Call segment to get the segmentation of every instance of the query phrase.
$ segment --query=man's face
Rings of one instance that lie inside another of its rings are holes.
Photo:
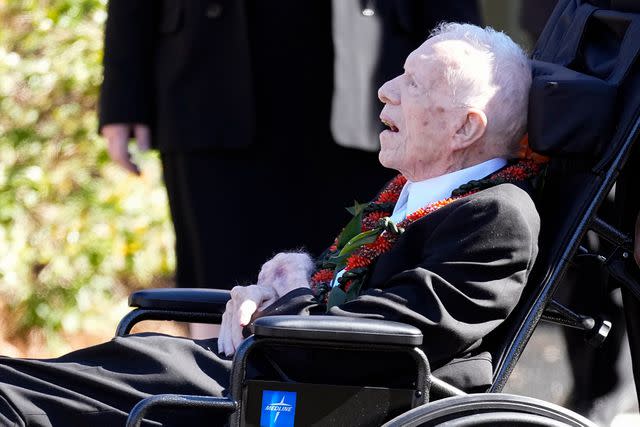
[[[466,112],[452,103],[452,92],[447,86],[444,76],[446,63],[442,60],[448,56],[447,46],[451,41],[437,41],[437,37],[428,40],[406,58],[403,74],[387,82],[379,89],[378,96],[385,105],[379,118],[390,128],[380,134],[381,148],[379,159],[382,165],[388,168],[396,169],[413,182],[441,175],[451,171],[453,150],[451,139],[463,122]],[[448,61],[449,66],[456,66],[455,61]]]

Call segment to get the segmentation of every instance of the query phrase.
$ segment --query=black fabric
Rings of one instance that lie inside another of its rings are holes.
[[[538,71],[534,76],[532,89],[533,121],[532,131],[536,134],[531,143],[532,148],[554,155],[571,156],[580,155],[589,159],[600,159],[597,169],[617,154],[611,139],[624,129],[613,125],[626,117],[620,117],[621,104],[627,103],[627,78],[638,61],[640,46],[637,41],[640,36],[640,15],[628,14],[600,9],[603,2],[588,2],[581,0],[566,0],[559,3],[541,36],[533,52],[533,59],[559,65],[537,63]]]
[[[215,340],[193,341],[188,339],[148,334],[141,334],[115,338],[107,343],[77,351],[56,359],[43,360],[0,358],[0,425],[39,427],[80,426],[105,427],[124,426],[128,412],[137,402],[150,395],[164,393],[193,394],[215,396],[226,394],[232,361],[216,356],[217,344]],[[145,423],[146,427],[160,422],[166,426],[203,425],[223,425],[225,418],[191,413],[159,411],[150,417],[157,423]]]
[[[492,351],[494,363],[498,368],[492,390],[501,390],[544,306],[542,301],[546,301],[567,285],[561,282],[572,254],[576,251],[593,211],[603,200],[618,171],[611,169],[612,162],[621,152],[636,120],[640,106],[640,62],[636,60],[634,66],[615,68],[622,39],[629,40],[629,20],[637,20],[638,15],[621,16],[617,12],[603,11],[590,11],[586,1],[578,0],[560,0],[532,55],[537,60],[557,63],[575,71],[609,81],[614,69],[625,70],[628,75],[619,83],[615,111],[615,126],[599,159],[590,159],[584,162],[573,159],[552,159],[548,165],[544,185],[537,204],[543,224],[539,240],[541,251],[520,304],[508,320],[487,341],[495,338],[497,351]],[[632,233],[634,220],[638,210],[637,179],[632,181],[628,190],[635,209],[629,206],[627,226],[619,229]],[[576,105],[565,112],[562,117],[573,114],[574,110],[581,114],[588,113],[591,105]],[[637,176],[633,159],[623,171],[623,177],[628,171]],[[591,20],[585,33],[575,29],[584,27],[586,17]],[[591,0],[594,5],[605,7],[608,2]],[[585,293],[584,284],[578,283],[580,292]],[[579,358],[590,359],[589,355],[580,353]],[[623,56],[628,65],[633,57]],[[598,116],[589,116],[589,120],[601,120]],[[596,376],[606,375],[606,368]],[[587,381],[581,381],[579,386],[584,386]],[[621,179],[616,186],[620,189]],[[591,275],[591,280],[599,279]],[[613,80],[620,81],[618,76]]]
[[[343,208],[371,197],[380,185],[394,174],[379,167],[376,154],[340,148],[330,139],[329,122],[332,82],[331,10],[329,2],[303,2],[288,0],[278,2],[181,0],[111,0],[106,28],[104,71],[105,77],[100,103],[101,124],[139,122],[151,124],[153,144],[160,149],[164,176],[176,237],[176,282],[179,287],[229,287],[254,281],[261,265],[277,251],[305,248],[314,254],[322,250],[347,217]]]
[[[483,338],[506,318],[519,299],[536,256],[539,219],[532,201],[526,192],[512,184],[502,184],[457,201],[410,225],[390,252],[381,256],[364,286],[363,294],[354,300],[331,309],[330,315],[385,319],[410,324],[420,329],[424,337],[422,348],[436,370],[454,362],[458,377],[451,378],[453,385],[473,390],[491,381],[491,371],[482,342]],[[102,345],[78,351],[57,359],[39,361],[0,358],[0,414],[18,425],[40,426],[59,425],[76,425],[111,426],[122,422],[127,411],[140,399],[151,393],[172,393],[220,395],[228,385],[229,362],[217,357],[215,340],[199,341],[148,334],[120,337]],[[326,307],[316,304],[308,289],[300,288],[289,293],[258,315],[281,314],[325,314]],[[179,425],[193,425],[181,416]],[[452,370],[440,371],[448,378]]]
[[[376,190],[395,173],[379,166],[370,167],[377,162],[377,154],[334,146],[315,153],[293,152],[287,149],[239,151],[217,150],[199,153],[175,153],[162,155],[164,176],[177,237],[176,242],[177,269],[176,282],[179,287],[203,287],[228,289],[238,284],[255,283],[261,265],[277,252],[304,249],[317,256],[328,244],[350,217],[345,207],[353,205],[354,200],[361,202],[372,198]]]
[[[105,39],[104,84],[101,90],[99,124],[140,122],[152,125],[155,145],[163,151],[247,147],[254,144],[300,144],[316,148],[330,142],[329,130],[333,84],[332,10],[330,1],[314,1],[280,0],[276,2],[224,0],[109,0]],[[380,43],[375,45],[368,41],[350,54],[358,56],[361,50],[374,50],[380,59],[370,65],[371,97],[367,103],[366,114],[377,125],[380,106],[375,95],[379,85],[401,73],[404,60],[409,52],[421,44],[434,26],[442,20],[480,23],[476,0],[458,0],[428,5],[418,0],[379,0],[370,3],[376,13],[371,19],[379,22],[384,33]],[[362,15],[351,17],[355,26]],[[350,96],[348,87],[339,95]],[[362,121],[361,115],[354,114],[353,120]],[[361,5],[360,0],[347,0]],[[284,140],[272,139],[277,134]]]
[[[610,0],[611,8],[617,10],[621,11],[628,12],[640,13],[640,4],[635,0]]]
[[[228,0],[110,0],[105,34],[104,77],[99,106],[99,126],[114,123],[143,123],[151,125],[153,145],[161,151],[165,180],[176,236],[177,286],[231,288],[234,284],[252,282],[261,264],[276,251],[296,249],[303,245],[314,254],[322,250],[343,223],[344,207],[367,199],[394,174],[379,167],[376,154],[343,148],[334,143],[329,129],[333,88],[332,2],[326,1],[280,0],[276,2]],[[384,16],[385,38],[375,48],[370,40],[349,54],[356,58],[365,50],[376,49],[380,60],[370,72],[372,79],[366,107],[372,147],[376,148],[380,105],[375,96],[379,84],[401,72],[405,55],[420,44],[430,28],[442,19],[477,20],[476,0],[458,0],[426,7],[422,1],[376,1],[376,20]],[[346,86],[341,93],[348,97],[352,90]],[[363,121],[356,113],[349,121]]]
[[[490,384],[490,378],[492,378],[494,369],[492,356],[489,351],[482,351],[463,357],[455,358],[446,364],[436,369],[432,372],[433,376],[439,379],[455,386],[460,389],[470,393],[479,392],[485,392]]]
[[[539,218],[532,200],[526,192],[510,183],[491,188],[455,202],[414,223],[401,237],[390,251],[379,258],[363,288],[362,294],[356,299],[331,309],[328,314],[383,319],[410,324],[421,330],[424,337],[422,347],[434,371],[446,364],[454,357],[466,357],[484,352],[482,339],[503,321],[518,302],[537,253],[537,238],[539,230]],[[326,307],[315,302],[310,290],[302,288],[289,293],[257,316],[280,314],[325,314]],[[469,374],[487,386],[491,381],[491,375],[479,379],[477,374]],[[480,362],[480,371],[490,375],[485,362]],[[474,370],[474,362],[464,365],[470,372]]]
[[[533,76],[529,99],[528,120],[529,143],[534,152],[555,157],[564,156],[575,157],[599,158],[605,144],[609,141],[614,122],[617,91],[616,86],[597,78],[574,71],[559,65],[540,61],[533,61]],[[569,110],[573,114],[566,114]]]

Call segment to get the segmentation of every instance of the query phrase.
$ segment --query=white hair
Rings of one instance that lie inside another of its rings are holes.
[[[531,68],[530,61],[523,49],[504,33],[496,31],[492,27],[481,28],[470,24],[442,23],[432,31],[431,36],[444,40],[462,40],[473,48],[464,50],[464,55],[453,55],[443,58],[446,66],[445,77],[455,102],[461,105],[481,109],[487,116],[487,129],[484,137],[489,144],[507,144],[505,155],[514,156],[518,149],[518,144],[526,131],[528,100],[531,81]]]

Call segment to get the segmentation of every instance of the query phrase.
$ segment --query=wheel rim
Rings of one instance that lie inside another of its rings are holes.
[[[540,420],[549,420],[548,426],[595,427],[596,425],[578,414],[554,404],[530,397],[497,393],[485,393],[451,397],[427,404],[412,410],[388,422],[384,427],[445,426],[457,424],[444,424],[451,421],[482,416],[486,418],[496,414],[512,414],[514,418],[522,420],[516,425],[525,426],[540,426]],[[527,415],[535,416],[527,421]],[[459,424],[463,425],[475,425],[473,424]]]

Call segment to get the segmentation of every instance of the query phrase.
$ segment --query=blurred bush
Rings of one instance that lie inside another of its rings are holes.
[[[103,141],[97,135],[96,103],[101,77],[102,47],[106,0],[12,0],[0,3],[0,302],[3,336],[23,336],[33,330],[45,331],[50,345],[60,344],[59,334],[112,329],[115,321],[126,309],[124,299],[131,288],[149,285],[170,276],[174,266],[172,233],[158,159],[154,154],[137,155],[144,173],[142,177],[128,175],[109,162]]]

